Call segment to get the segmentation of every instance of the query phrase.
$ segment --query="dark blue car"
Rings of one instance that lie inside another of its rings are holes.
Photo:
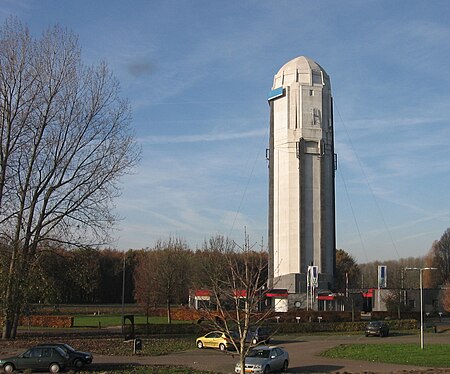
[[[0,365],[3,369],[5,373],[11,373],[17,370],[23,371],[28,369],[42,371],[48,371],[51,373],[57,373],[65,369],[69,363],[69,355],[64,352],[61,348],[53,346],[47,346],[43,345],[31,348],[18,356],[0,359]]]

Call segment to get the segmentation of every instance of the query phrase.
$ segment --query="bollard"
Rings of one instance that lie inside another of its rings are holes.
[[[139,351],[142,350],[142,340],[139,338],[135,338],[133,342],[133,353],[136,354],[138,350]]]

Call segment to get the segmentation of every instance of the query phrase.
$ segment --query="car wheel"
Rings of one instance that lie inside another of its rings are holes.
[[[204,346],[202,342],[203,341],[198,341],[197,343],[197,347],[200,349],[202,349]]]
[[[14,366],[12,364],[8,363],[3,366],[3,369],[6,374],[7,373],[13,373],[14,371]]]
[[[73,366],[78,369],[82,368],[84,364],[84,362],[80,359],[75,359],[73,363]]]
[[[264,370],[264,374],[268,374],[271,373],[271,369],[269,365],[267,365]]]
[[[221,351],[225,351],[226,349],[226,348],[225,344],[221,343],[219,346],[219,348]]]
[[[52,363],[49,367],[49,371],[52,373],[56,373],[60,372],[61,369],[59,364],[57,363]]]
[[[285,360],[283,364],[282,371],[285,372],[288,370],[288,366],[289,366],[288,360]]]

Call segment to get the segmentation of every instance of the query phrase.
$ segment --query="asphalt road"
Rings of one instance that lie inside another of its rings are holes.
[[[362,361],[332,359],[319,356],[321,352],[340,344],[353,344],[358,343],[365,344],[385,342],[394,343],[416,343],[420,345],[420,335],[405,335],[391,336],[387,338],[369,337],[362,335],[336,336],[301,336],[294,339],[274,341],[273,343],[285,348],[290,353],[290,367],[288,372],[293,373],[417,373],[450,373],[450,369],[439,369],[406,365],[399,365]],[[137,355],[132,357],[104,356],[95,356],[94,366],[106,363],[115,363],[119,364],[132,363],[139,365],[174,365],[187,366],[203,370],[213,371],[219,373],[233,373],[235,364],[239,358],[234,352],[222,352],[211,349],[196,349],[158,357],[146,357]],[[425,350],[427,343],[449,344],[449,361],[450,359],[450,333],[440,333],[436,334],[428,333],[425,337]]]

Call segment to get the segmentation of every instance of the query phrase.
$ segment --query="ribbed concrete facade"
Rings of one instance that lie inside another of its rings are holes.
[[[317,63],[306,57],[301,56],[286,63],[275,76],[272,90],[269,96],[270,114],[269,175],[269,252],[270,256],[269,279],[273,280],[272,286],[278,288],[287,288],[290,293],[306,292],[306,273],[309,265],[317,265],[319,270],[319,288],[328,289],[332,288],[335,260],[335,184],[334,180],[335,168],[334,139],[331,89],[329,76]]]

